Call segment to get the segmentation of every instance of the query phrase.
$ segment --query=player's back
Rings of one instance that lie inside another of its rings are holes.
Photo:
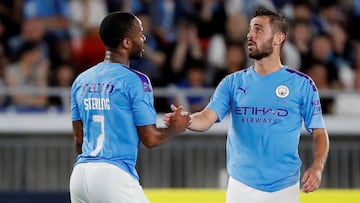
[[[115,63],[108,63],[102,62],[80,74],[73,84],[72,91],[73,102],[77,103],[72,107],[73,119],[76,119],[76,111],[84,126],[84,140],[82,148],[83,153],[78,158],[77,162],[85,162],[92,161],[109,162],[126,169],[133,168],[136,162],[139,142],[139,138],[134,121],[132,110],[132,106],[133,100],[138,94],[143,92],[141,79],[135,72],[123,65]],[[135,172],[130,170],[131,174]]]

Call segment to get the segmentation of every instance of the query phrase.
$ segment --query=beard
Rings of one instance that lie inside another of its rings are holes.
[[[249,52],[248,56],[253,59],[258,60],[260,60],[264,58],[269,56],[269,55],[273,53],[273,47],[272,43],[273,41],[273,37],[267,41],[261,46],[258,48],[257,48],[251,52]]]
[[[143,55],[143,51],[141,50],[139,51],[135,51],[130,53],[129,58],[132,59],[141,59]]]
[[[130,54],[129,57],[131,59],[138,59],[142,58],[144,50],[143,46],[137,45],[137,47],[136,45]]]
[[[129,58],[132,59],[141,59],[143,54],[141,53],[143,52],[134,52],[130,54]]]

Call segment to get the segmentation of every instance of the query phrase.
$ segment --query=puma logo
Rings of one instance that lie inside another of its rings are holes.
[[[248,88],[249,87],[245,88],[240,87],[237,89],[241,91],[245,94],[243,95],[247,95],[246,92]]]

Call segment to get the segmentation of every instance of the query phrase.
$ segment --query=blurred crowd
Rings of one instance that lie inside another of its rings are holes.
[[[249,21],[257,7],[263,7],[282,12],[290,21],[290,28],[282,55],[283,64],[312,76],[319,89],[360,90],[360,30],[357,26],[360,21],[360,0],[197,0],[0,0],[0,89],[10,89],[15,88],[34,89],[48,87],[70,87],[76,75],[103,60],[105,50],[98,35],[98,26],[105,15],[114,11],[128,11],[137,15],[142,21],[147,39],[143,58],[131,61],[131,66],[147,74],[151,79],[154,87],[167,87],[190,88],[215,87],[224,76],[252,65],[251,60],[247,57],[246,38]],[[16,109],[16,111],[43,111],[51,107],[61,108],[63,102],[55,96],[20,91],[10,95],[0,94],[0,109]],[[205,105],[208,99],[201,96],[188,96],[189,111],[197,111]],[[174,98],[169,101],[156,100],[155,104],[158,111],[166,111],[169,102],[180,102]],[[325,113],[332,113],[332,98],[323,101]]]

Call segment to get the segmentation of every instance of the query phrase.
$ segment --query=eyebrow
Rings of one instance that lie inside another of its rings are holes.
[[[257,26],[258,27],[262,27],[263,29],[264,26],[260,24],[256,23],[252,26],[254,27]]]

